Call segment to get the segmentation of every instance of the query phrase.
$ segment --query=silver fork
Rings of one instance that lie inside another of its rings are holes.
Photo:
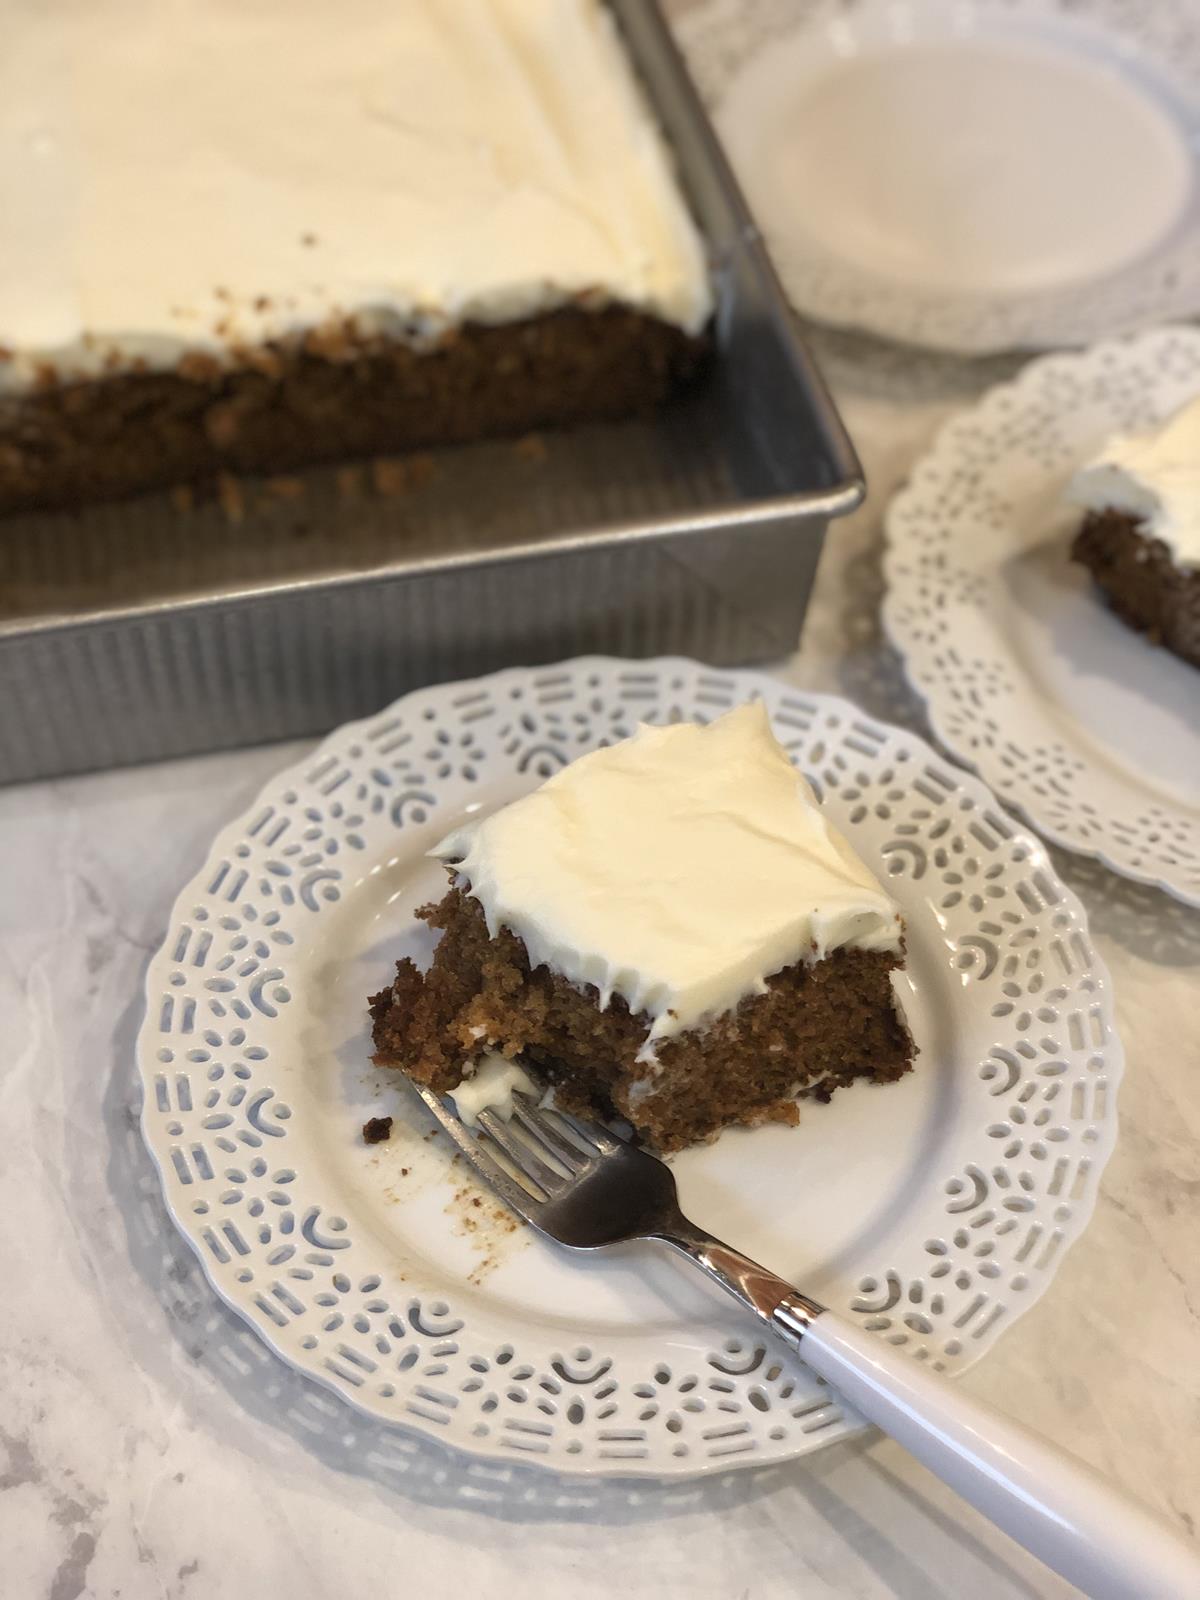
[[[674,1175],[663,1162],[596,1124],[579,1121],[515,1093],[511,1120],[485,1109],[479,1116],[480,1136],[473,1136],[445,1100],[416,1085],[425,1103],[474,1169],[520,1217],[545,1236],[576,1251],[636,1240],[657,1241],[687,1257],[793,1350],[859,1413],[883,1429],[1009,1535],[1095,1600],[1178,1600],[1200,1594],[1200,1562],[1189,1542],[1078,1460],[980,1402],[918,1362],[840,1317],[768,1269],[696,1227],[680,1212]]]

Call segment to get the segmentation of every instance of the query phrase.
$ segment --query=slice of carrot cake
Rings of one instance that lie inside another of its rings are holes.
[[[1155,431],[1113,436],[1093,460],[1075,474],[1068,488],[1068,499],[1086,512],[1071,549],[1074,559],[1086,567],[1118,617],[1194,666],[1200,667],[1200,400],[1188,402]]]
[[[520,1061],[553,1084],[557,1105],[586,1113],[619,1114],[654,1146],[667,1152],[711,1136],[728,1123],[796,1122],[798,1098],[828,1100],[834,1089],[857,1078],[890,1083],[911,1068],[914,1047],[894,996],[892,975],[904,962],[904,929],[898,908],[836,830],[774,737],[764,706],[754,702],[706,726],[641,727],[632,738],[580,758],[529,795],[453,832],[432,851],[450,870],[453,885],[441,901],[417,913],[442,935],[428,972],[401,960],[393,984],[371,999],[376,1063],[396,1067],[439,1092],[452,1091],[496,1053]]]

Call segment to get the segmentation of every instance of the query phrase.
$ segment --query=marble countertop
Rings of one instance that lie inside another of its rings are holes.
[[[401,1590],[543,1597],[603,1595],[760,1600],[775,1596],[1011,1600],[1072,1594],[886,1440],[868,1436],[788,1466],[674,1487],[575,1484],[517,1467],[474,1472],[434,1445],[380,1429],[323,1395],[324,1424],[314,1432],[309,1388],[215,1299],[190,1251],[169,1225],[137,1127],[132,1055],[143,969],[180,883],[199,865],[213,832],[302,747],[274,746],[0,792],[0,1013],[7,1045],[0,1071],[0,1265],[8,1294],[0,1328],[0,1591],[7,1600],[285,1595],[291,1600]],[[1090,1230],[1065,1261],[1051,1291],[962,1382],[1090,1462],[1189,1532],[1200,1517],[1200,1254],[1195,1247],[1200,1181],[1200,915],[1084,861],[1058,854],[1059,869],[1084,900],[1115,985],[1129,1065],[1121,1099],[1122,1131]],[[874,713],[921,728],[922,717],[879,630],[880,506],[943,416],[1012,364],[941,362],[826,333],[817,348],[869,469],[873,495],[861,514],[831,530],[800,652],[777,669],[795,682],[848,694]]]

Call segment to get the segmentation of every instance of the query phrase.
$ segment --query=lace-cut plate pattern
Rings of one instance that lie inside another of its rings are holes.
[[[1113,432],[1147,429],[1200,392],[1200,331],[1169,327],[1099,345],[1089,352],[1041,358],[948,424],[888,510],[885,622],[944,747],[973,768],[1048,839],[1200,906],[1200,673],[1113,618],[1083,570],[1069,560],[1070,539],[1082,516],[1061,501],[1068,478]]]
[[[576,755],[630,734],[638,721],[705,720],[754,695],[765,700],[779,736],[854,844],[899,898],[909,926],[913,1024],[923,1055],[907,1086],[847,1090],[792,1129],[740,1130],[680,1159],[684,1199],[700,1194],[710,1226],[723,1220],[704,1177],[719,1162],[722,1183],[750,1195],[782,1151],[787,1171],[842,1125],[861,1130],[838,1158],[855,1243],[809,1284],[881,1337],[947,1372],[967,1366],[1040,1294],[1087,1219],[1115,1132],[1115,1092],[1122,1065],[1107,976],[1091,948],[1081,907],[1056,878],[1040,845],[1008,819],[981,783],[951,768],[914,735],[874,722],[840,699],[800,693],[770,679],[673,660],[632,663],[596,658],[416,692],[373,719],[340,729],[218,836],[206,865],[179,897],[165,941],[150,966],[138,1057],[144,1088],[143,1128],[172,1214],[218,1291],[284,1359],[367,1412],[484,1455],[595,1474],[683,1475],[797,1456],[858,1429],[861,1421],[737,1311],[696,1288],[698,1313],[681,1316],[677,1269],[648,1332],[634,1313],[582,1311],[599,1258],[564,1258],[535,1240],[519,1258],[519,1295],[501,1276],[450,1281],[438,1266],[459,1173],[406,1235],[408,1209],[382,1210],[358,1176],[374,1157],[355,1135],[361,1114],[328,1061],[339,1052],[351,1074],[370,1052],[364,1015],[327,1044],[322,1031],[322,975],[388,939],[356,906],[407,851],[418,861],[440,826],[470,804],[495,804],[531,787]],[[782,1267],[796,1214],[788,1200],[773,1251]],[[649,1294],[665,1266],[648,1249],[637,1260]],[[399,1085],[388,1108],[399,1119],[416,1115]]]

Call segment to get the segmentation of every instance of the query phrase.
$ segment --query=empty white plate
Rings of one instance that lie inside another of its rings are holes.
[[[1200,37],[1182,0],[1160,0],[1143,19],[1135,7],[1096,3],[1081,17],[1062,0],[967,0],[953,5],[877,0],[854,8],[795,0],[764,0],[735,8],[724,0],[684,20],[685,45],[716,109],[717,125],[798,309],[815,318],[960,352],[1081,342],[1164,315],[1200,311],[1200,228],[1195,149],[1200,132]]]

